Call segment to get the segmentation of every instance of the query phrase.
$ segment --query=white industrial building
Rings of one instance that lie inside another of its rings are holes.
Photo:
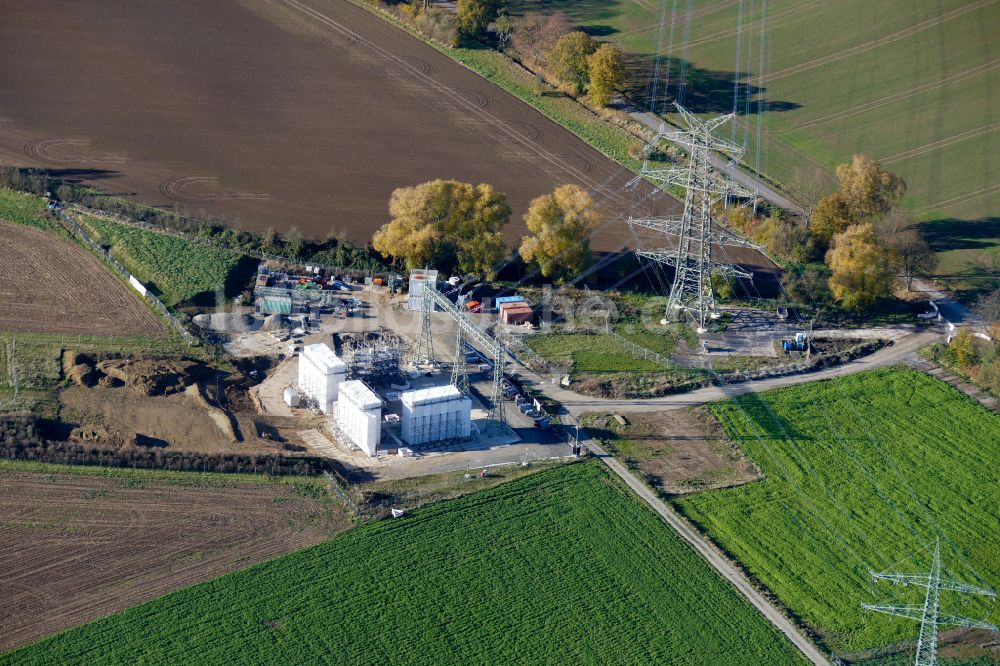
[[[379,397],[360,380],[344,381],[339,388],[339,397],[337,403],[337,426],[352,442],[371,456],[375,456],[381,435],[381,413],[382,403]]]
[[[330,413],[333,404],[337,399],[339,385],[346,379],[347,367],[328,345],[320,343],[305,346],[299,357],[298,387],[302,397],[313,400],[323,413]]]
[[[469,437],[471,430],[471,399],[465,396],[453,385],[447,385],[404,392],[399,396],[402,403],[401,426],[401,437],[407,444],[416,445],[450,439]]]
[[[408,293],[408,308],[412,311],[421,311],[425,310],[423,290],[426,288],[436,289],[438,274],[438,270],[413,269],[410,274]]]

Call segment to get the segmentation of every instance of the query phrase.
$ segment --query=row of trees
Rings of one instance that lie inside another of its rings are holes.
[[[895,207],[906,190],[905,181],[881,168],[879,163],[862,155],[855,155],[850,163],[840,165],[836,171],[839,189],[831,194],[804,200],[807,215],[803,225],[779,216],[756,218],[744,208],[731,208],[722,212],[721,217],[726,224],[740,230],[767,248],[771,254],[795,265],[785,283],[792,297],[805,301],[837,300],[844,307],[853,310],[869,309],[891,292],[898,277],[909,291],[913,278],[935,269],[935,254],[914,227],[916,221]]]
[[[515,53],[523,63],[533,69],[547,73],[569,92],[578,95],[586,91],[589,97],[595,104],[606,106],[625,84],[626,70],[622,52],[618,47],[609,43],[600,44],[582,31],[573,30],[571,25],[563,14],[555,14],[546,16],[530,13],[511,22],[511,44]]]
[[[373,234],[372,243],[375,250],[409,269],[432,265],[444,271],[481,275],[491,280],[507,253],[502,231],[512,216],[504,194],[487,184],[474,184],[439,179],[411,187],[399,188],[392,193],[389,205],[390,221]],[[601,221],[590,194],[575,185],[564,185],[533,200],[523,218],[530,233],[522,238],[519,251],[523,259],[536,265],[544,277],[560,281],[577,274],[590,265],[591,259],[588,237]]]

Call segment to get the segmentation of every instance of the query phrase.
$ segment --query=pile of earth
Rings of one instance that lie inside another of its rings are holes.
[[[261,324],[253,315],[244,313],[213,313],[211,314],[200,314],[193,317],[192,322],[198,327],[218,332],[246,332],[260,329]]]
[[[212,371],[203,365],[194,361],[171,359],[114,359],[95,361],[92,357],[67,350],[63,360],[66,376],[75,384],[88,387],[99,386],[111,388],[124,386],[140,396],[166,395],[183,391],[198,380],[211,375]]]

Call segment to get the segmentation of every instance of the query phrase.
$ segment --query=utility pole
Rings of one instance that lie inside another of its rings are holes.
[[[917,647],[915,666],[937,666],[938,626],[947,625],[984,629],[996,632],[1000,630],[992,624],[956,615],[940,614],[940,591],[944,590],[995,598],[996,594],[993,590],[978,587],[950,579],[942,579],[940,559],[940,537],[935,545],[931,570],[929,574],[907,574],[871,573],[875,581],[883,580],[906,586],[912,585],[926,589],[923,606],[907,605],[877,605],[861,604],[864,609],[920,621],[920,630]]]
[[[734,116],[730,114],[704,122],[675,102],[675,106],[688,128],[668,131],[663,125],[646,148],[642,171],[630,183],[630,187],[645,179],[666,192],[672,184],[685,189],[684,209],[680,218],[655,217],[651,218],[629,217],[629,225],[654,232],[665,241],[660,247],[636,250],[637,255],[673,268],[675,272],[663,323],[673,320],[677,314],[686,313],[694,320],[700,334],[707,330],[706,322],[713,317],[716,305],[711,279],[713,273],[752,279],[752,273],[731,264],[713,259],[713,246],[730,246],[760,249],[757,245],[715,224],[715,207],[732,195],[748,198],[754,194],[742,186],[718,176],[710,161],[711,151],[718,151],[736,163],[744,153],[743,148],[734,143],[715,137],[712,132]],[[664,140],[683,146],[691,156],[687,167],[672,166],[665,168],[650,166],[649,157]]]

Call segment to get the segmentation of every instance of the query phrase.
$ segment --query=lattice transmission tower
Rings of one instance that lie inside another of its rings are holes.
[[[923,605],[877,605],[861,604],[864,609],[920,621],[920,627],[915,664],[917,666],[936,666],[937,660],[938,626],[948,625],[999,631],[997,627],[988,623],[956,615],[942,614],[940,610],[940,591],[944,590],[995,598],[995,591],[941,577],[940,548],[940,538],[935,546],[931,570],[928,574],[906,574],[876,573],[872,574],[875,581],[883,580],[907,586],[912,585],[926,589]]]
[[[452,369],[451,380],[451,384],[457,387],[464,396],[469,394],[468,366],[466,358],[467,353],[465,328],[462,321],[468,316],[465,313],[460,311],[458,315],[459,320],[456,320],[457,328],[455,351],[455,360]]]
[[[662,124],[656,136],[646,147],[642,170],[630,185],[646,180],[665,191],[673,184],[685,189],[684,208],[681,217],[629,217],[629,225],[651,230],[664,239],[660,247],[636,250],[637,255],[675,268],[664,323],[684,314],[689,315],[703,333],[717,306],[711,282],[712,273],[752,279],[752,274],[726,261],[716,260],[713,256],[715,247],[731,246],[760,249],[757,245],[715,224],[714,217],[717,205],[731,197],[753,198],[753,193],[717,172],[711,163],[711,154],[714,150],[736,163],[745,151],[737,144],[713,136],[713,131],[731,119],[734,113],[703,122],[675,101],[674,105],[688,129],[668,129]],[[657,167],[650,164],[650,157],[665,140],[681,146],[689,153],[690,159],[688,166]]]

